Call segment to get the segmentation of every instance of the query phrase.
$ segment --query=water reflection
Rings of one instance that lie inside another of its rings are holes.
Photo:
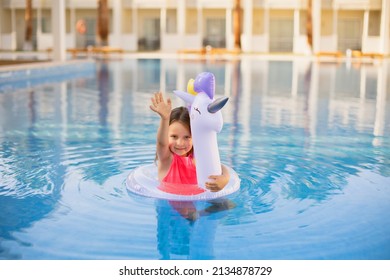
[[[26,92],[26,103],[20,106],[28,112],[24,120],[27,126],[25,133],[17,130],[21,127],[15,127],[17,133],[13,133],[12,129],[5,127],[4,132],[0,136],[0,202],[1,206],[0,217],[0,240],[11,240],[26,246],[34,246],[27,242],[21,241],[12,234],[18,232],[33,225],[33,223],[46,217],[56,208],[61,197],[61,188],[65,179],[66,168],[62,162],[62,148],[61,139],[42,137],[39,132],[39,127],[41,103],[37,93],[33,90]],[[22,254],[12,252],[4,248],[0,241],[0,259],[17,259],[24,258]],[[4,119],[12,115],[3,114]],[[11,108],[4,108],[5,113]],[[11,125],[15,122],[11,119]]]
[[[171,259],[215,259],[213,242],[214,243],[217,228],[221,218],[227,215],[227,210],[233,209],[235,206],[234,202],[226,199],[221,199],[207,203],[203,202],[173,201],[166,201],[162,200],[157,202],[156,210],[157,216],[157,238],[158,242],[157,247],[162,259],[166,260]]]
[[[99,124],[102,126],[106,126],[107,122],[108,110],[109,99],[110,89],[110,80],[108,66],[106,62],[102,62],[99,66],[97,72],[98,91],[99,95]]]

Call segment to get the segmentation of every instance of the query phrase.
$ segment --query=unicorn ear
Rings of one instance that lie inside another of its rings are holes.
[[[208,72],[201,72],[196,78],[194,84],[194,90],[199,93],[199,92],[203,92],[207,94],[212,101],[214,99],[215,87],[215,77],[212,73]]]
[[[220,97],[208,105],[207,110],[208,108],[208,112],[212,113],[216,113],[217,112],[224,107],[227,102],[229,98],[227,97]]]
[[[190,94],[186,92],[177,90],[175,90],[173,91],[175,95],[179,97],[187,103],[192,104],[195,98],[195,95]]]

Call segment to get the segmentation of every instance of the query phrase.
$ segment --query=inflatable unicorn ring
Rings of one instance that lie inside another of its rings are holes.
[[[162,191],[158,188],[160,184],[157,174],[157,166],[153,164],[138,167],[130,173],[126,180],[127,189],[132,192],[140,195],[170,200],[178,200],[182,201],[195,200],[210,200],[222,197],[233,193],[239,189],[240,185],[240,180],[237,174],[232,168],[225,166],[230,173],[230,179],[225,188],[217,192],[211,192],[205,188],[205,183],[210,175],[217,175],[222,174],[220,158],[217,140],[217,135],[221,130],[223,126],[223,122],[221,110],[228,101],[228,97],[222,97],[214,100],[215,90],[215,78],[213,74],[208,72],[203,72],[198,75],[195,80],[191,79],[188,83],[187,88],[187,92],[177,90],[173,92],[188,104],[191,121],[191,128],[196,166],[198,186],[206,191],[199,194],[189,195],[175,194]]]

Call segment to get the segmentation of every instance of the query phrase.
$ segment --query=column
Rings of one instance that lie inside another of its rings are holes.
[[[136,6],[133,1],[132,12],[132,32],[137,43],[136,44],[136,50],[138,50],[138,21],[137,6]]]
[[[199,1],[198,3],[197,9],[198,13],[198,31],[197,33],[200,38],[200,44],[202,48],[203,46],[203,41],[204,37],[203,30],[203,16],[202,7]]]
[[[12,8],[11,13],[11,22],[12,20],[11,27],[11,41],[12,39],[11,46],[11,50],[15,50],[17,49],[16,34],[16,21],[15,8]]]
[[[161,8],[160,13],[160,49],[163,50],[166,48],[166,42],[165,44],[166,39],[167,29],[167,10],[166,6],[165,6]]]
[[[232,10],[229,6],[229,8],[226,8],[225,15],[226,20],[225,21],[225,33],[226,43],[225,47],[228,49],[230,49],[234,48],[234,40],[232,40]],[[231,43],[233,42],[233,44]]]
[[[269,52],[270,46],[270,34],[269,36],[270,28],[270,12],[268,4],[265,8],[264,6],[264,38],[266,47],[267,48],[261,51]]]
[[[41,4],[42,3],[38,1],[37,6],[37,28],[36,32],[37,42],[37,49],[40,50],[40,45],[42,30],[42,23],[41,25],[42,19]]]
[[[305,50],[299,50],[299,46],[301,46],[298,44],[300,36],[299,30],[300,28],[300,10],[296,8],[294,10],[294,23],[293,30],[294,34],[293,39],[293,52],[296,53],[302,52]]]
[[[185,29],[186,25],[186,4],[185,6],[186,1],[178,1],[177,12],[177,24],[178,30],[177,30],[179,37],[179,44],[177,47],[177,49],[183,49],[184,47],[184,42],[186,33]]]
[[[65,46],[66,42],[65,31],[65,0],[52,0],[52,24],[53,46],[53,60],[58,61],[66,61],[66,53]]]
[[[162,7],[160,11],[160,31],[161,35],[162,35],[166,34],[167,28],[166,30],[167,14],[167,9],[166,7]]]
[[[338,35],[337,37],[338,31],[338,9],[334,8],[333,11],[333,30],[332,34],[333,46],[334,50],[337,50],[338,48]]]
[[[250,52],[253,50],[252,45],[252,41],[253,33],[252,35],[253,25],[253,1],[251,0],[245,0],[244,5],[243,32],[244,36],[243,37],[245,38],[243,43],[242,46],[242,50],[246,52]]]
[[[70,45],[72,48],[76,47],[76,38],[77,34],[76,27],[76,16],[75,12],[74,3],[73,1],[69,1],[70,5],[70,31],[72,40]]]
[[[312,49],[314,54],[319,52],[320,51],[321,31],[321,1],[313,1],[312,4],[312,15],[313,35],[313,45]]]
[[[362,43],[362,52],[366,52],[366,44],[368,36],[369,18],[369,10],[366,9],[364,12],[363,22],[363,26]]]
[[[380,52],[384,54],[388,54],[389,52],[389,35],[390,15],[390,5],[389,1],[382,0],[381,20],[380,27]]]
[[[110,44],[114,47],[116,47],[121,48],[122,46],[121,38],[122,30],[122,24],[121,26],[122,18],[122,1],[120,0],[110,0],[112,1],[113,17],[112,16],[113,24],[113,32]]]
[[[3,35],[2,32],[2,21],[0,20],[0,43],[0,49],[3,49],[4,48],[2,44],[2,39]],[[1,7],[0,9],[0,19],[1,19],[3,17],[2,12],[3,14],[3,10]]]

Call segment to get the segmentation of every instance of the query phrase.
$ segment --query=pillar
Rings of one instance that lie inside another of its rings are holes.
[[[313,32],[313,36],[312,49],[314,54],[319,52],[320,51],[321,31],[321,1],[313,1],[312,4],[312,18]]]
[[[197,33],[200,38],[200,43],[203,48],[204,31],[203,33],[203,14],[202,7],[199,1],[198,4],[197,8],[198,24],[198,31]]]
[[[365,52],[366,50],[366,44],[368,36],[369,18],[369,11],[367,8],[364,12],[363,21],[363,26],[362,43],[362,51]]]
[[[16,30],[16,19],[15,8],[12,8],[11,13],[11,31],[12,29],[11,36],[12,34],[11,41],[12,39],[11,46],[11,50],[16,50],[17,48]]]
[[[334,8],[336,9],[333,9],[333,25],[332,38],[333,42],[332,40],[334,50],[338,50],[338,16],[338,9]]]
[[[134,37],[137,41],[136,46],[137,51],[138,49],[138,16],[138,11],[137,6],[136,6],[133,1],[132,12],[132,32],[134,35]]]
[[[226,20],[225,21],[225,39],[226,37],[225,47],[228,49],[230,49],[234,47],[234,39],[232,39],[232,23],[233,25],[232,16],[232,9],[230,8],[226,8],[225,15]],[[233,41],[233,45],[232,43]]]
[[[300,49],[298,42],[299,42],[300,32],[299,33],[300,27],[300,10],[297,8],[295,8],[294,11],[294,23],[293,30],[294,34],[293,39],[293,52],[295,53],[304,52],[304,50]]]
[[[186,1],[178,1],[177,14],[177,22],[178,30],[177,30],[179,37],[179,44],[177,47],[177,49],[183,49],[184,47],[184,42],[186,33],[185,29],[186,25],[186,4],[185,6]]]
[[[263,20],[264,28],[264,38],[266,47],[267,48],[261,51],[269,52],[270,48],[270,34],[269,36],[270,30],[270,10],[269,6],[266,6],[264,9],[264,22]]]
[[[37,40],[37,49],[40,50],[40,44],[42,32],[42,26],[41,21],[42,23],[42,17],[41,2],[38,2],[37,5],[37,28],[36,32]]]
[[[167,25],[167,10],[166,6],[165,6],[161,8],[160,13],[160,49],[163,50],[166,48],[166,43]]]
[[[244,4],[243,27],[243,33],[245,40],[242,45],[243,52],[244,51],[250,52],[253,50],[252,45],[252,41],[253,33],[252,35],[253,25],[253,1],[251,0],[245,0]]]
[[[77,42],[76,44],[77,38],[76,39],[77,33],[76,26],[76,15],[74,6],[74,2],[73,1],[69,1],[70,5],[70,29],[72,41],[70,45],[70,46],[75,47],[76,47]]]
[[[390,5],[389,1],[382,0],[381,18],[380,29],[380,53],[387,54],[389,53],[389,35],[390,15]]]
[[[65,0],[52,0],[52,23],[53,45],[53,61],[66,61],[66,53],[65,46],[66,42],[65,31],[66,26],[65,25]]]
[[[2,36],[3,38],[2,31],[2,21],[0,20],[0,49],[3,49],[2,42]],[[0,10],[0,19],[2,18],[3,9],[1,7]]]
[[[110,44],[111,46],[121,48],[122,46],[121,36],[122,34],[122,27],[121,23],[122,19],[122,1],[120,0],[111,0],[112,2],[113,15],[112,19],[113,23],[113,29],[112,40],[110,40]]]

